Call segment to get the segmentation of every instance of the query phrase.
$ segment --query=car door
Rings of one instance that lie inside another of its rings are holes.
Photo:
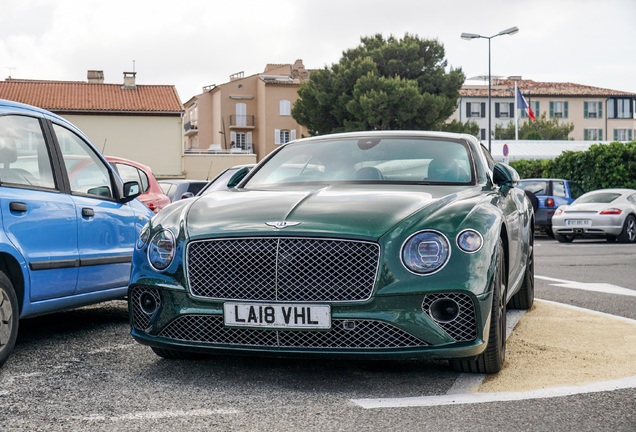
[[[4,233],[10,243],[22,256],[28,269],[28,279],[25,283],[27,301],[34,302],[59,298],[73,294],[76,288],[79,261],[78,234],[75,205],[70,196],[61,192],[59,178],[55,176],[52,162],[50,142],[46,140],[42,121],[35,117],[20,115],[0,116],[0,208]]]
[[[61,150],[61,156],[68,180],[73,204],[78,222],[78,243],[80,262],[76,294],[112,289],[119,289],[123,292],[127,286],[130,274],[132,252],[137,233],[137,226],[142,215],[136,213],[130,203],[122,204],[115,199],[114,173],[111,168],[83,138],[74,132],[58,124],[53,124],[53,130]]]

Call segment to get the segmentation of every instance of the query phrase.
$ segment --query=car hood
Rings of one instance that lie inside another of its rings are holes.
[[[377,239],[393,227],[418,211],[433,213],[438,209],[459,198],[460,193],[466,194],[466,187],[431,186],[388,186],[380,189],[375,185],[334,185],[316,189],[299,189],[280,191],[233,190],[216,192],[199,198],[191,205],[187,214],[186,229],[190,239],[214,236],[254,234],[258,235],[279,233],[284,229],[285,236],[297,233],[321,235],[339,235],[356,238]]]

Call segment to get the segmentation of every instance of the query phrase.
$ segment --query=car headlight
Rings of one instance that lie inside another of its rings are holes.
[[[431,274],[440,270],[448,261],[450,254],[449,242],[444,235],[436,231],[426,230],[417,233],[411,236],[404,244],[402,248],[402,259],[403,263],[407,269],[414,273],[422,275]]]
[[[175,247],[176,246],[174,236],[170,230],[162,230],[153,236],[148,249],[148,260],[151,266],[157,270],[161,271],[167,268],[171,263],[174,257]]]
[[[472,229],[468,229],[461,232],[457,237],[457,244],[459,248],[463,251],[467,253],[474,253],[480,250],[483,244],[483,238],[480,233]]]
[[[137,249],[142,249],[148,242],[150,235],[150,230],[148,225],[145,225],[142,229],[140,234],[137,240],[136,245]]]

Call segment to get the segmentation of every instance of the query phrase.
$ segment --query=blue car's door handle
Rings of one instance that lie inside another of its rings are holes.
[[[27,210],[27,206],[25,203],[19,202],[10,202],[9,207],[10,211],[17,212],[26,212]]]
[[[93,209],[89,208],[82,208],[82,216],[85,217],[93,217],[95,214]]]

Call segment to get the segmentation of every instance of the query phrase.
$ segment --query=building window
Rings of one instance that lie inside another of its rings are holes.
[[[283,116],[290,116],[291,114],[291,104],[289,100],[281,100],[279,106],[280,104],[280,115]]]
[[[514,117],[513,112],[514,114],[514,103],[496,103],[495,106],[495,117],[498,118],[510,118]]]
[[[589,141],[598,141],[602,140],[603,133],[603,129],[584,129],[584,140]]]
[[[550,101],[550,118],[559,118],[568,119],[568,101]]]
[[[288,142],[296,139],[296,130],[276,129],[275,130],[275,144],[284,144]]]
[[[247,108],[245,103],[236,103],[235,110],[236,119],[235,124],[237,126],[246,126],[247,124]]]
[[[481,118],[485,117],[486,105],[486,103],[467,102],[466,105],[466,115],[468,118],[475,117],[481,117]]]
[[[614,141],[631,141],[632,139],[632,129],[614,129]]]
[[[633,118],[633,100],[630,98],[610,98],[608,101],[608,118],[621,118],[625,119],[629,118]]]
[[[602,118],[602,102],[584,102],[584,118],[588,119],[597,118]]]
[[[540,117],[540,105],[539,101],[528,101],[529,106],[531,107],[534,114],[537,119]],[[529,118],[525,109],[520,109],[520,118],[525,119]]]

